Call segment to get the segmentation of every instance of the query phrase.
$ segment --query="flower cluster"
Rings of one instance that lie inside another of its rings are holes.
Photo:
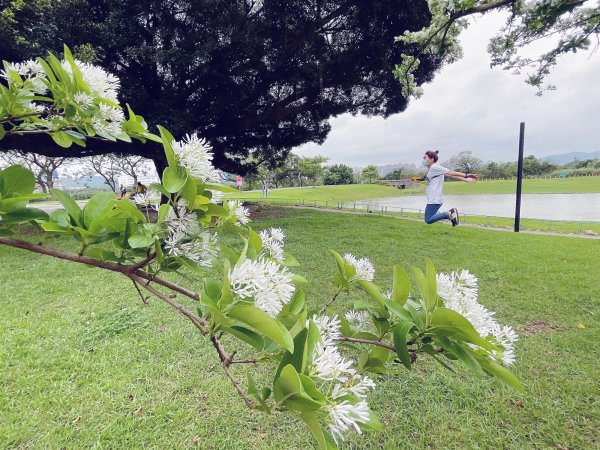
[[[213,155],[211,146],[205,140],[198,137],[196,133],[191,135],[186,135],[182,141],[172,141],[172,147],[174,152],[178,158],[181,165],[188,170],[192,176],[204,182],[215,183],[219,182],[219,176],[217,171],[212,164]]]
[[[250,211],[239,202],[238,201],[230,200],[228,202],[229,210],[234,212],[236,220],[236,225],[244,225],[248,223],[250,219],[249,220]]]
[[[497,345],[497,349],[491,352],[490,356],[508,366],[512,365],[515,360],[514,347],[518,337],[514,330],[509,326],[501,326],[494,317],[495,313],[488,310],[477,301],[478,295],[478,278],[466,270],[460,272],[444,273],[437,274],[437,284],[438,294],[444,301],[445,307],[454,310],[469,320],[480,335]]]
[[[283,248],[285,236],[283,232],[280,228],[269,228],[271,229],[264,230],[260,232],[260,236],[262,241],[263,253],[267,256],[272,258],[282,263],[284,259],[284,252]]]
[[[369,391],[375,387],[375,383],[368,377],[359,375],[352,366],[352,361],[347,360],[340,354],[335,342],[341,336],[340,321],[336,316],[330,318],[326,316],[321,317],[313,316],[312,320],[321,334],[322,342],[316,345],[313,356],[313,363],[310,373],[316,379],[328,385],[320,391],[330,393],[328,403],[324,408],[328,414],[326,420],[332,436],[337,443],[344,438],[344,433],[353,427],[360,435],[361,431],[359,424],[368,422],[370,413],[366,398]]]
[[[115,76],[107,72],[101,67],[75,60],[75,63],[81,73],[83,81],[87,84],[92,94],[101,98],[104,98],[113,102],[118,102],[118,94],[120,87],[120,80]],[[69,75],[73,76],[71,65],[66,61],[61,62],[62,67]]]
[[[352,279],[360,279],[368,281],[372,281],[374,279],[375,271],[374,267],[371,261],[367,258],[362,258],[358,259],[349,253],[344,254],[344,259],[356,269],[356,275]]]
[[[189,212],[185,200],[180,200],[175,209],[171,209],[168,213],[165,222],[168,229],[168,235],[165,240],[165,250],[167,255],[175,257],[177,256],[184,257],[196,263],[201,266],[210,267],[214,258],[216,257],[219,251],[219,247],[216,234],[202,230],[195,213]]]
[[[260,257],[258,260],[245,259],[242,263],[236,265],[229,273],[229,280],[231,285],[232,291],[242,299],[248,298],[252,298],[256,306],[271,316],[276,317],[281,312],[283,305],[289,303],[295,291],[295,287],[292,281],[292,274],[285,268],[272,261],[268,261]]]
[[[143,193],[136,193],[133,197],[134,202],[141,206],[152,206],[157,211],[160,204],[161,196],[159,192],[150,189]]]
[[[341,323],[337,316],[330,317],[326,315],[318,316],[315,314],[312,318],[313,323],[314,323],[318,330],[322,341],[324,346],[334,346],[337,338],[341,337]],[[308,326],[308,319],[307,324]]]
[[[366,331],[369,327],[371,323],[370,316],[367,311],[358,311],[350,310],[345,313],[345,317],[348,322],[350,326],[362,331]]]
[[[47,79],[46,78],[42,65],[37,61],[33,60],[29,60],[21,63],[7,63],[4,70],[0,73],[0,77],[1,77],[10,82],[11,80],[11,72],[15,73],[29,81],[29,86],[34,93],[39,94],[45,94],[47,91],[47,87],[43,80]]]

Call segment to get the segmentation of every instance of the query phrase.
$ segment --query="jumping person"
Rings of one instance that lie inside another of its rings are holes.
[[[426,151],[421,164],[429,169],[423,180],[428,182],[426,190],[427,202],[424,219],[427,224],[431,224],[441,220],[450,220],[453,226],[459,225],[459,214],[457,209],[453,208],[446,212],[438,212],[443,202],[443,185],[446,176],[459,180],[471,183],[477,181],[479,177],[475,174],[465,173],[450,170],[437,163],[439,151]]]

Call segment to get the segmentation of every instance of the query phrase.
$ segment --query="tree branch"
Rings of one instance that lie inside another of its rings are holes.
[[[224,370],[226,374],[231,381],[238,393],[242,398],[246,404],[249,409],[254,409],[254,404],[252,400],[251,400],[240,386],[238,381],[234,378],[229,369],[229,365],[233,364],[233,356],[235,352],[230,356],[228,356],[219,339],[216,335],[212,335],[210,339],[218,353]]]
[[[198,294],[175,284],[139,270],[131,269],[135,266],[110,263],[86,256],[68,252],[12,238],[0,238],[0,245],[5,245],[30,251],[41,254],[105,269],[111,271],[125,274],[126,275],[132,274],[147,281],[155,283],[179,293],[198,302],[200,298]]]

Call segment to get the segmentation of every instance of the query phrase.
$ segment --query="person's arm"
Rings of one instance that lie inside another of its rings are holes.
[[[463,181],[473,183],[471,182],[476,182],[479,178],[477,174],[468,173],[449,170],[449,171],[445,173],[445,175],[451,178]]]

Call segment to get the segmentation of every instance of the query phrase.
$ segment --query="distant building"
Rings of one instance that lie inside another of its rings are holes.
[[[147,186],[153,183],[159,183],[160,181],[156,173],[152,173],[154,174],[142,175],[138,176],[137,182],[138,181]],[[118,186],[123,186],[131,188],[134,184],[134,180],[133,177],[126,175],[120,175],[118,179]]]

